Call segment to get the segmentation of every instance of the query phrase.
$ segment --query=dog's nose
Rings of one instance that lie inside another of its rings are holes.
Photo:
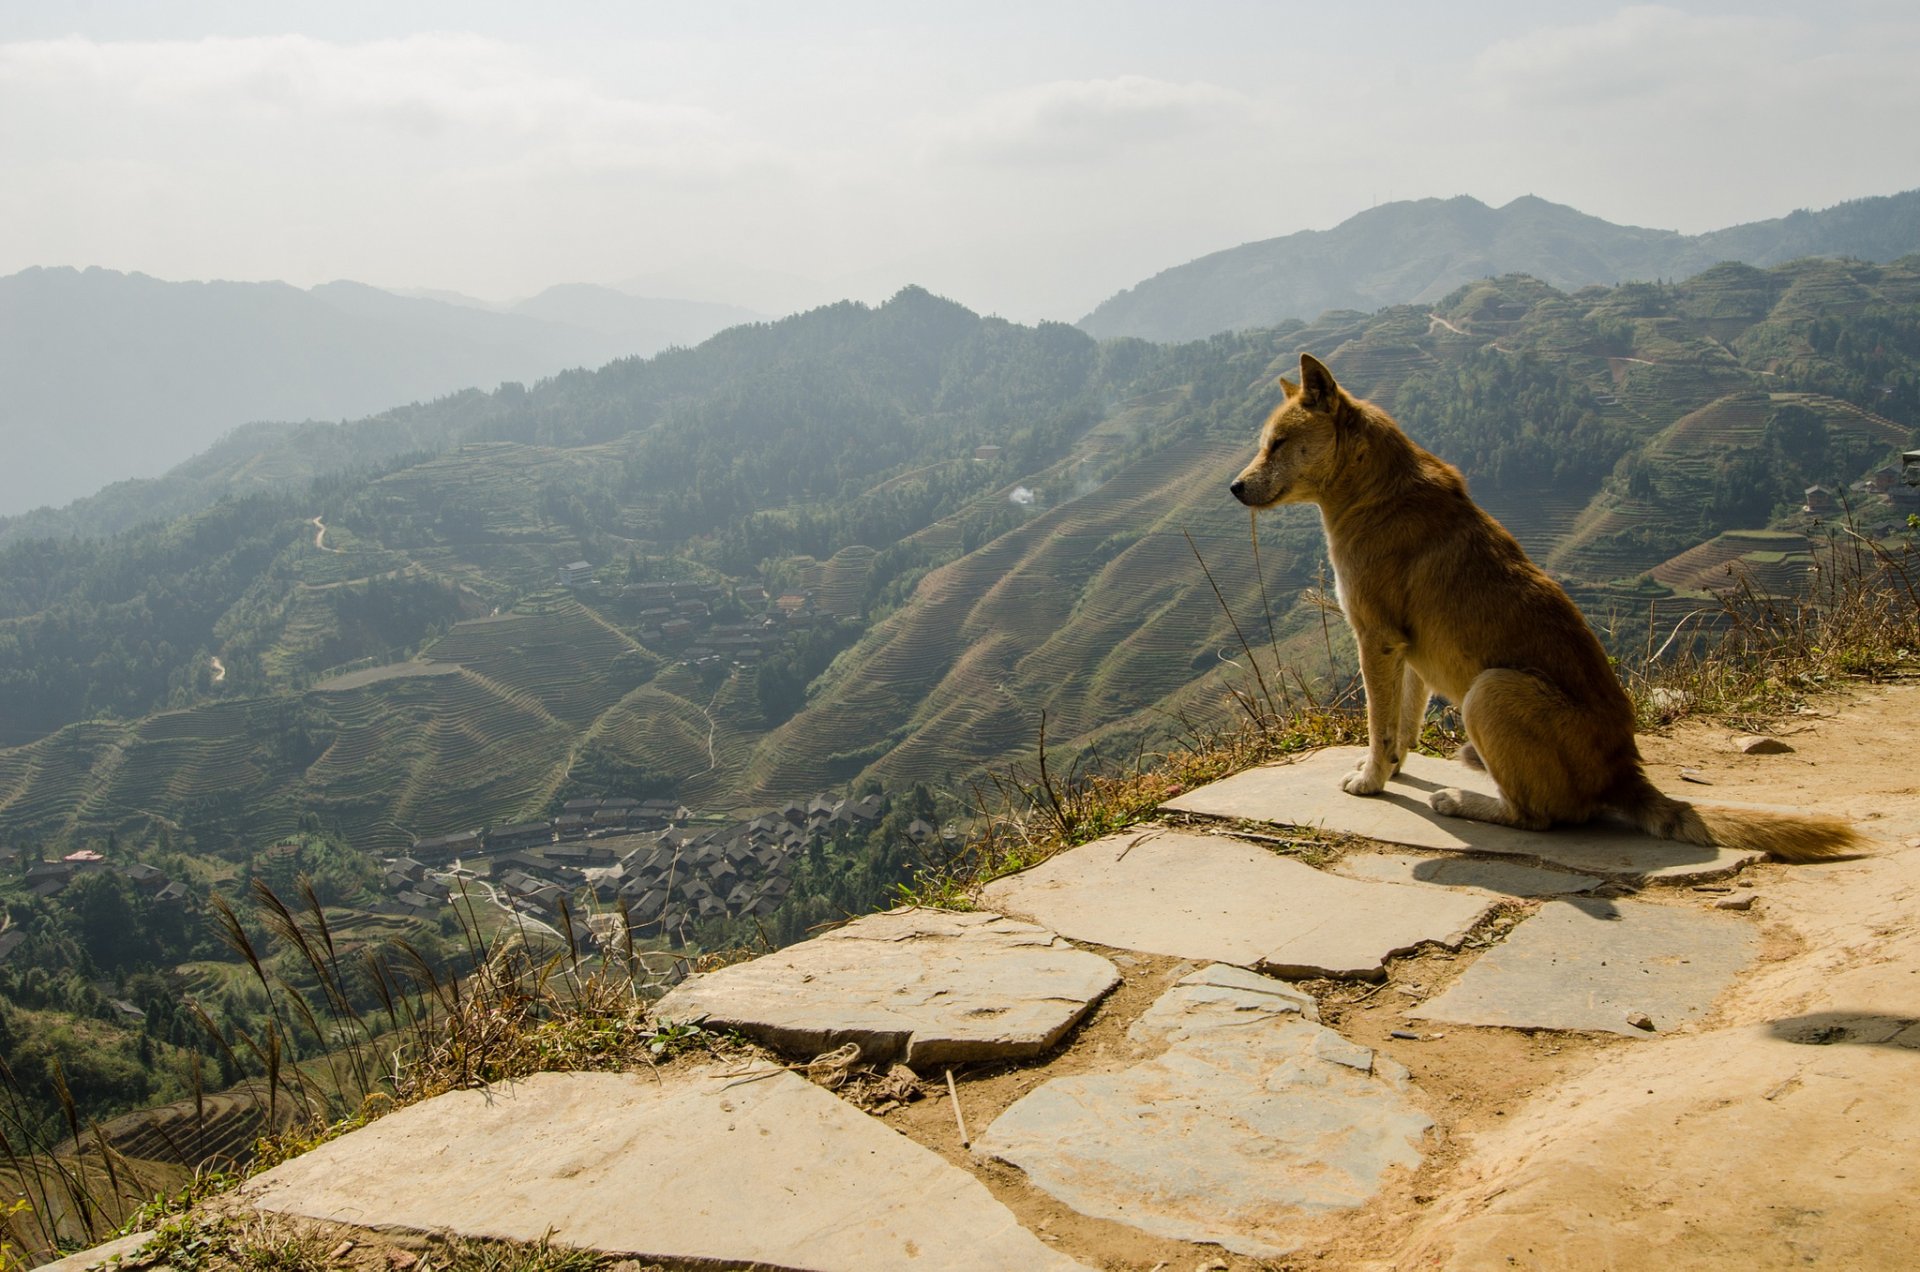
[[[1237,499],[1244,501],[1246,490],[1246,484],[1243,478],[1237,478],[1229,484],[1230,493]]]

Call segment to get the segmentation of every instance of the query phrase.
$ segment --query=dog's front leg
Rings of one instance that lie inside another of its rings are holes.
[[[1379,792],[1396,770],[1403,751],[1398,740],[1404,672],[1404,656],[1399,650],[1385,648],[1377,641],[1361,636],[1357,641],[1360,653],[1360,665],[1367,702],[1369,752],[1359,767],[1343,779],[1342,787],[1348,794],[1369,795]]]
[[[1394,772],[1398,772],[1406,756],[1419,744],[1431,695],[1423,678],[1410,662],[1405,662],[1401,685],[1398,725],[1393,756]]]

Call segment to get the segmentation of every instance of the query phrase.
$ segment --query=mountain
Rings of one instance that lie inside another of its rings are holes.
[[[1472,280],[1512,273],[1528,274],[1567,291],[1588,285],[1689,277],[1727,259],[1764,267],[1817,254],[1883,262],[1920,250],[1920,189],[1692,236],[1669,231],[1617,225],[1529,195],[1495,210],[1468,196],[1388,203],[1358,214],[1329,231],[1306,231],[1221,251],[1162,272],[1106,300],[1077,324],[1098,339],[1129,335],[1156,341],[1197,339],[1218,331],[1250,329],[1340,309],[1371,311],[1385,305],[1433,302]]]
[[[624,356],[647,356],[674,345],[695,345],[724,328],[763,320],[767,315],[731,304],[637,296],[619,290],[587,284],[565,284],[552,287],[512,306],[511,312],[538,320],[597,332],[614,340]]]
[[[701,346],[393,411],[361,422],[264,432],[206,464],[199,510],[108,539],[13,538],[0,552],[0,841],[168,834],[214,848],[266,841],[314,817],[363,851],[540,813],[588,781],[671,794],[701,811],[743,811],[866,783],[963,793],[975,775],[1032,752],[1042,723],[1057,754],[1129,755],[1220,719],[1246,661],[1223,601],[1258,652],[1315,677],[1351,674],[1351,653],[1311,598],[1325,563],[1316,519],[1298,508],[1261,518],[1259,574],[1244,512],[1223,490],[1302,349],[1323,355],[1345,384],[1393,409],[1415,438],[1465,467],[1477,496],[1624,641],[1740,568],[1767,591],[1793,591],[1824,548],[1798,507],[1808,485],[1843,487],[1889,464],[1920,424],[1920,257],[1885,266],[1814,259],[1771,268],[1722,265],[1684,283],[1561,291],[1521,275],[1477,281],[1438,300],[1164,347],[985,319],[914,288],[877,307],[848,303],[721,333]],[[1850,495],[1862,530],[1898,536],[1907,488]],[[594,577],[560,587],[556,567],[579,559]],[[795,597],[800,619],[764,607],[761,592]],[[259,469],[313,478],[261,486]]]
[[[399,403],[510,381],[533,381],[562,370],[703,339],[721,327],[754,316],[725,306],[578,295],[578,289],[560,289],[527,303],[526,312],[501,313],[436,299],[402,296],[344,280],[304,290],[281,283],[174,282],[100,269],[34,269],[0,279],[0,372],[8,462],[0,468],[0,514],[65,503],[119,480],[151,477],[197,453],[228,431],[255,421],[357,418]]]

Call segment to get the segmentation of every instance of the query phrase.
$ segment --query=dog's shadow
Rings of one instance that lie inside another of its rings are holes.
[[[1458,846],[1406,845],[1428,854],[1410,871],[1414,881],[1441,886],[1468,886],[1518,899],[1579,898],[1579,910],[1600,921],[1620,918],[1619,911],[1608,898],[1584,895],[1592,889],[1615,885],[1637,890],[1650,876],[1684,867],[1710,864],[1721,860],[1718,848],[1658,839],[1613,817],[1535,832],[1438,813],[1431,807],[1430,796],[1450,784],[1401,772],[1379,793],[1361,798],[1389,803],[1430,825]],[[1554,875],[1566,876],[1564,888],[1548,883]]]

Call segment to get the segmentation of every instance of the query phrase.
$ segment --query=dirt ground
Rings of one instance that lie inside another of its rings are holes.
[[[1722,1268],[1912,1269],[1920,1263],[1920,1103],[1911,1096],[1920,1073],[1920,684],[1853,691],[1770,730],[1795,749],[1782,755],[1745,755],[1729,728],[1693,722],[1642,740],[1651,773],[1665,790],[1697,802],[1761,803],[1844,814],[1876,837],[1872,856],[1814,866],[1764,863],[1718,883],[1643,888],[1637,900],[1706,909],[1733,891],[1754,891],[1760,960],[1708,1019],[1655,1040],[1451,1026],[1406,1020],[1405,1012],[1442,991],[1530,907],[1517,902],[1459,952],[1431,951],[1392,962],[1385,983],[1311,982],[1325,1024],[1409,1067],[1435,1121],[1421,1169],[1399,1175],[1370,1207],[1320,1222],[1298,1255],[1272,1263],[1163,1239],[1077,1214],[1027,1185],[1021,1173],[965,1152],[939,1074],[928,1097],[885,1115],[902,1132],[977,1174],[1034,1231],[1091,1266],[1107,1269]],[[1035,1084],[1054,1076],[1120,1066],[1135,1057],[1124,1029],[1191,965],[1104,950],[1126,977],[1061,1052],[1042,1065],[985,1067],[955,1076],[969,1130],[978,1131]]]
[[[1443,990],[1536,903],[1510,902],[1457,952],[1429,950],[1393,962],[1383,983],[1310,982],[1325,1025],[1406,1065],[1434,1122],[1419,1170],[1398,1173],[1372,1204],[1305,1229],[1299,1254],[1269,1263],[1079,1215],[1028,1184],[1019,1170],[981,1159],[964,1148],[943,1072],[921,1073],[920,1098],[894,1104],[857,1082],[842,1091],[903,1134],[975,1174],[1031,1231],[1089,1267],[1134,1272],[1264,1269],[1622,1269],[1915,1268],[1920,1256],[1920,934],[1920,683],[1851,691],[1770,730],[1794,749],[1779,755],[1744,755],[1727,728],[1693,722],[1642,741],[1655,782],[1681,798],[1790,806],[1845,815],[1876,836],[1870,856],[1814,866],[1762,864],[1713,885],[1649,887],[1634,894],[1645,902],[1704,909],[1734,891],[1752,891],[1762,955],[1708,1019],[1650,1040],[1410,1022],[1404,1013]],[[1125,978],[1055,1054],[1031,1063],[971,1066],[954,1072],[959,1105],[971,1135],[1043,1080],[1121,1067],[1142,1056],[1125,1029],[1193,964],[1105,949]],[[461,1265],[422,1238],[329,1229],[310,1241],[358,1270]]]

